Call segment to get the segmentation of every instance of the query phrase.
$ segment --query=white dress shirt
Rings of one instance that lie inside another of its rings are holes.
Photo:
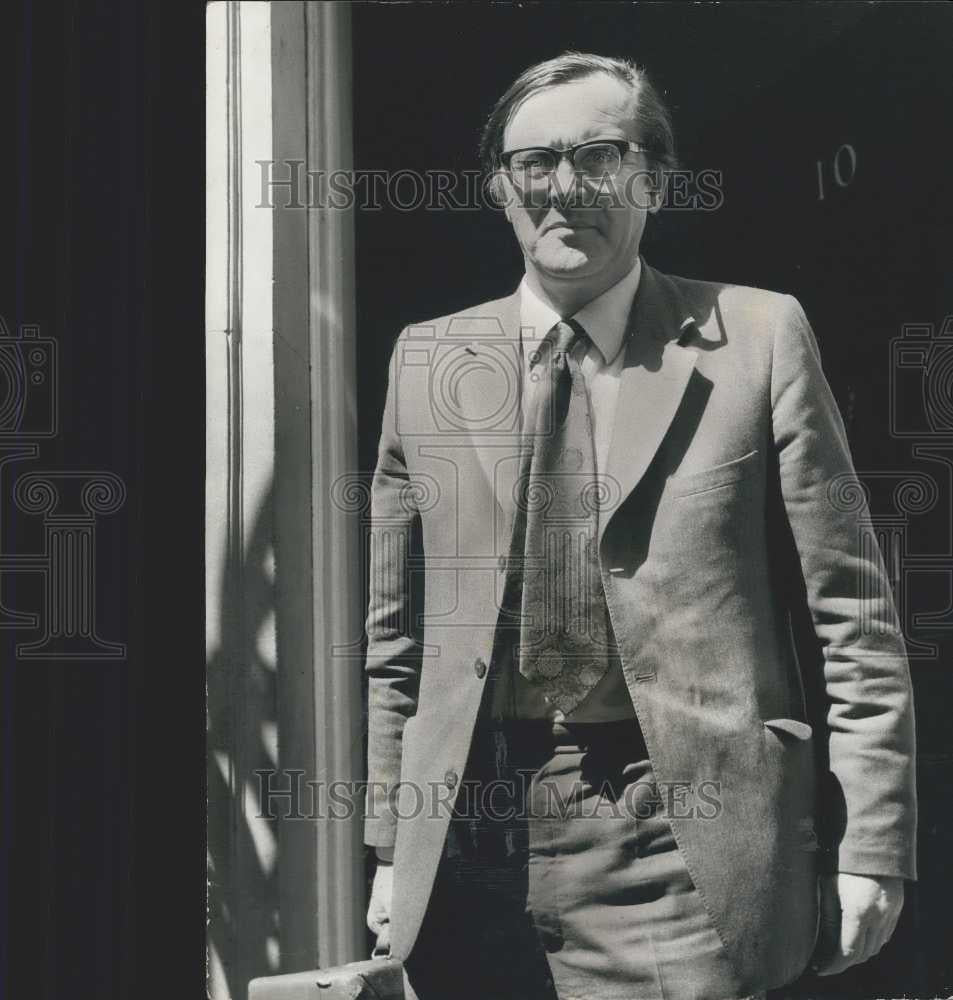
[[[529,355],[538,348],[550,329],[561,320],[572,318],[582,326],[592,342],[582,359],[580,365],[590,398],[597,475],[605,471],[624,356],[623,343],[628,318],[641,275],[641,259],[637,257],[635,265],[621,280],[570,316],[561,316],[533,292],[525,278],[520,286],[521,304],[520,308],[522,349],[524,358],[523,379],[524,396],[537,384],[529,378]]]
[[[624,343],[628,318],[641,276],[641,261],[638,257],[634,267],[618,282],[570,316],[561,316],[533,292],[525,278],[520,286],[521,302],[520,310],[524,400],[537,384],[530,377],[530,357],[554,325],[564,319],[574,318],[583,328],[592,341],[579,362],[589,394],[593,429],[596,475],[605,474],[621,373],[625,356]],[[634,717],[634,711],[618,658],[614,658],[605,674],[582,703],[567,716],[546,703],[539,691],[513,667],[508,677],[501,677],[494,695],[495,715],[509,718],[550,718],[555,721],[602,722]]]

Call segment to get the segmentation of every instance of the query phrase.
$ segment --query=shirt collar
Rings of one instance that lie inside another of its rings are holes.
[[[584,306],[570,317],[562,317],[539,297],[530,287],[525,276],[520,286],[520,319],[522,328],[530,328],[534,341],[539,342],[553,326],[565,318],[573,318],[579,322],[602,354],[607,365],[614,360],[622,345],[630,311],[641,278],[641,258],[637,256],[635,265],[621,280]]]

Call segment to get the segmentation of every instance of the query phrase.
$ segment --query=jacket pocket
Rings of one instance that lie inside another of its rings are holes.
[[[799,720],[788,718],[777,718],[763,721],[764,726],[783,738],[787,736],[800,741],[806,741],[811,739],[813,735],[813,729],[810,724]]]
[[[682,475],[677,474],[668,477],[665,487],[666,494],[671,497],[682,497],[704,492],[740,481],[748,477],[758,466],[759,451],[756,449],[744,455],[725,463]]]

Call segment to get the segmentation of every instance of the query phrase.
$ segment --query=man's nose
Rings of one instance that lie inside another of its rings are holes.
[[[564,203],[575,197],[579,178],[578,174],[568,156],[563,156],[558,163],[555,170],[551,174],[549,180],[548,195],[551,202]]]

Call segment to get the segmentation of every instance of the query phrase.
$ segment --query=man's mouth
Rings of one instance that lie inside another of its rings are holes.
[[[561,220],[559,221],[547,223],[542,230],[544,234],[553,230],[562,229],[566,229],[572,231],[578,231],[596,228],[590,224],[567,220]]]

